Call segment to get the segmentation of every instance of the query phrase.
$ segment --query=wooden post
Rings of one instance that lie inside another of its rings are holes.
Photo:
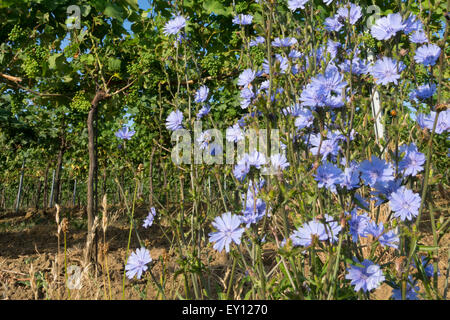
[[[48,207],[51,208],[53,207],[53,199],[54,191],[55,175],[55,169],[53,169],[52,181],[50,193],[49,203]]]
[[[381,122],[381,114],[380,97],[378,92],[374,87],[372,90],[373,97],[371,101],[371,106],[372,112],[375,122],[375,133],[377,142],[380,146],[381,142],[381,139],[385,138],[384,137],[384,128],[382,123]],[[374,62],[374,55],[372,50],[369,50],[368,56],[368,60],[370,63]]]
[[[20,178],[19,182],[19,186],[16,201],[15,212],[18,212],[20,205],[21,196],[22,190],[23,181],[24,171],[25,161],[25,157],[24,157],[22,165]]]
[[[75,177],[73,191],[72,199],[73,207],[75,207],[76,203],[76,195],[77,181]]]
[[[38,183],[36,193],[35,192],[34,205],[36,210],[39,209],[39,203],[41,191],[42,183],[41,179],[38,175]]]
[[[50,165],[50,163],[48,163],[46,169],[44,179],[44,183],[43,200],[43,207],[44,211],[47,207],[48,205],[48,172]]]

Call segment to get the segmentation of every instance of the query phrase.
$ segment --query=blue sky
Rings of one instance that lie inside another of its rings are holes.
[[[138,5],[140,9],[145,10],[146,10],[150,9],[150,5],[152,1],[153,0],[138,0]],[[128,32],[132,33],[131,29],[131,22],[126,19],[125,20],[123,26]],[[63,49],[70,43],[69,38],[69,34],[67,34],[67,36],[65,38],[61,43],[61,49]]]
[[[150,8],[150,3],[153,1],[149,0],[138,0],[138,4],[140,9],[146,10]]]
[[[144,10],[148,10],[150,8],[150,4],[152,0],[138,0],[138,4],[140,9]],[[131,27],[131,23],[127,20],[125,20],[124,23],[124,28],[129,32],[131,32],[130,27]]]

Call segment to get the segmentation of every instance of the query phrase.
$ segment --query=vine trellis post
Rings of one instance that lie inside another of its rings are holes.
[[[18,191],[16,201],[15,212],[17,213],[19,209],[20,205],[22,190],[24,173],[25,163],[25,158],[24,156],[22,164],[20,177]]]
[[[381,111],[380,96],[378,92],[375,87],[373,88],[372,89],[372,93],[371,108],[375,123],[374,128],[375,126],[375,132],[376,140],[377,144],[381,146],[381,140],[384,136],[384,127],[381,121]],[[368,55],[368,59],[369,63],[375,62],[374,61],[374,54],[372,50],[369,50]]]

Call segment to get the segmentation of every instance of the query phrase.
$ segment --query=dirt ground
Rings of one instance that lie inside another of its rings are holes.
[[[122,283],[129,230],[126,213],[121,209],[110,211],[110,220],[106,235],[107,245],[107,257],[106,264],[103,253],[103,235],[101,227],[99,232],[100,240],[98,259],[98,273],[93,270],[82,275],[82,289],[73,289],[69,292],[64,289],[65,278],[64,265],[75,275],[83,263],[83,251],[86,241],[86,224],[83,218],[86,214],[84,208],[62,208],[61,217],[67,216],[69,220],[69,230],[67,234],[67,255],[64,257],[64,240],[61,232],[59,250],[55,217],[55,210],[34,210],[15,212],[0,212],[0,299],[68,299],[91,299],[122,299]],[[166,278],[164,285],[167,296],[174,298],[179,297],[175,292],[183,292],[183,277],[175,275],[180,266],[177,260],[176,248],[170,248],[168,237],[174,236],[168,233],[164,234],[164,227],[154,225],[147,230],[138,225],[139,233],[149,249],[154,263],[152,271],[156,279]],[[205,253],[205,263],[212,272],[205,277],[214,287],[221,284],[230,268],[230,264],[225,253],[218,253],[214,250],[208,249]],[[140,279],[125,280],[125,299],[162,299],[154,283],[145,278]],[[439,287],[443,288],[447,265],[447,248],[439,250],[438,258],[441,275],[439,279]],[[386,283],[375,291],[375,299],[389,299],[392,290]],[[142,222],[147,214],[146,208],[136,210],[135,217]],[[431,230],[424,226],[425,239],[423,243],[432,244]],[[140,246],[133,231],[130,250],[134,250]],[[450,235],[446,233],[441,245],[448,248],[450,241]],[[268,256],[273,256],[274,250],[267,250],[273,252]],[[429,225],[428,221],[422,225]],[[110,275],[108,279],[106,269]]]
[[[69,275],[73,269],[73,277],[79,276],[77,267],[83,267],[83,253],[87,237],[84,209],[74,208],[61,209],[61,219],[65,214],[69,219],[69,230],[67,234],[67,253],[64,257],[64,239],[61,231],[59,251],[54,209],[48,210],[30,210],[26,212],[0,212],[0,299],[67,299],[69,292],[64,291],[65,276],[64,267],[66,263]],[[100,225],[99,232],[98,269],[82,275],[82,288],[71,290],[70,299],[106,299],[110,296],[114,299],[122,299],[122,288],[126,250],[129,234],[128,216],[120,209],[112,212],[106,234],[107,252],[106,263],[103,255],[103,232]],[[164,273],[166,279],[165,290],[175,296],[175,292],[183,292],[183,276],[175,276],[178,266],[176,248],[170,248],[170,241],[166,238],[174,235],[163,232],[164,227],[154,225],[148,229],[138,226],[139,235],[149,249],[154,264],[152,270],[155,278],[159,280]],[[125,280],[125,299],[160,299],[157,288],[144,277],[139,280]],[[209,269],[218,271],[210,276],[210,282],[220,281],[218,278],[228,266],[226,256],[209,249],[208,253]],[[145,209],[137,209],[135,213],[136,221],[143,221],[149,212]],[[130,252],[140,247],[134,230],[131,235]],[[106,265],[108,265],[109,282],[107,276]]]

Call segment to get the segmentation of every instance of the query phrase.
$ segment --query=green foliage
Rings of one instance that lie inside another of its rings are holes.
[[[19,41],[23,39],[27,36],[27,34],[22,28],[20,25],[16,24],[17,25],[14,25],[11,31],[8,36],[9,40],[14,42]]]
[[[86,99],[85,92],[84,90],[79,90],[74,96],[70,104],[70,109],[79,111],[84,112],[90,111],[89,110],[91,106],[90,102]]]
[[[229,7],[225,7],[223,3],[222,2],[224,1],[214,0],[206,0],[204,1],[203,2],[203,7],[206,11],[208,13],[213,13],[217,15],[222,15],[227,16],[231,15],[231,8]]]
[[[255,46],[250,49],[250,54],[252,58],[252,60],[255,65],[259,65],[262,64],[265,58],[266,53],[264,49],[263,48],[258,46]]]
[[[220,75],[221,67],[223,66],[224,60],[225,60],[223,55],[215,53],[209,53],[201,59],[200,64],[201,68],[205,70],[207,70],[208,74],[214,77],[216,77],[219,73]]]
[[[35,45],[27,47],[24,51],[23,55],[24,57],[23,62],[21,66],[25,73],[29,78],[34,78],[40,76],[42,72],[41,66],[48,55],[48,51],[41,46]]]
[[[99,174],[105,173],[105,184],[100,184],[108,194],[115,194],[117,186],[113,179],[118,178],[126,189],[140,178],[146,195],[152,181],[154,205],[162,208],[176,242],[185,237],[197,246],[197,241],[205,241],[204,229],[217,214],[225,211],[240,212],[240,184],[232,179],[231,166],[216,168],[206,165],[191,172],[189,166],[175,167],[170,160],[171,137],[165,126],[165,120],[170,111],[177,109],[183,112],[187,129],[191,129],[192,124],[201,105],[193,102],[195,91],[202,85],[208,85],[210,93],[211,114],[204,118],[204,127],[228,128],[243,116],[246,123],[259,129],[272,124],[294,125],[287,122],[277,122],[283,117],[280,111],[295,101],[316,70],[311,56],[309,69],[290,78],[282,76],[275,78],[271,88],[283,88],[287,92],[296,89],[290,97],[277,92],[271,105],[263,96],[258,97],[257,110],[263,110],[267,123],[246,115],[248,110],[242,110],[236,80],[242,70],[251,66],[259,66],[267,56],[267,49],[260,46],[252,47],[248,52],[241,47],[250,39],[266,33],[267,5],[249,1],[209,0],[172,2],[159,0],[151,1],[151,9],[144,12],[135,0],[102,1],[98,0],[78,1],[81,8],[81,29],[68,30],[66,23],[69,0],[5,1],[0,2],[0,66],[3,73],[21,80],[17,82],[0,76],[0,186],[8,191],[11,200],[16,192],[21,163],[25,157],[30,170],[29,183],[43,179],[43,172],[34,168],[53,168],[58,152],[64,149],[63,174],[66,181],[86,181],[89,166],[86,119],[93,97],[101,90],[109,94],[100,102],[95,123]],[[386,42],[377,41],[368,32],[359,41],[379,55],[391,55],[407,64],[406,77],[412,80],[399,90],[392,86],[381,89],[384,117],[388,137],[398,137],[401,143],[418,142],[419,151],[425,152],[430,138],[429,133],[420,129],[408,117],[392,115],[392,111],[406,114],[402,104],[411,88],[438,78],[436,68],[433,74],[409,58],[416,47],[404,35]],[[333,202],[315,187],[312,167],[315,160],[307,157],[295,168],[285,174],[284,178],[295,181],[291,186],[278,185],[275,178],[261,195],[262,200],[275,203],[272,217],[278,220],[281,210],[287,211],[289,223],[298,225],[318,214],[317,202],[336,217],[342,209],[337,201]],[[313,299],[327,293],[323,279],[327,279],[336,257],[344,264],[352,263],[333,252],[327,252],[320,246],[320,254],[329,256],[331,260],[317,261],[316,277],[289,280],[293,267],[305,262],[301,250],[280,249],[277,253],[278,273],[267,282],[268,297],[276,299],[295,298]],[[309,2],[306,10],[292,14],[286,7],[286,1],[277,2],[271,38],[287,36],[286,32],[297,27],[299,43],[308,45],[307,50],[317,49],[329,39],[352,42],[348,32],[331,35],[323,30],[323,20],[332,14],[333,6],[325,6],[322,0]],[[353,97],[355,105],[363,111],[354,116],[354,128],[358,130],[358,138],[351,143],[350,159],[360,160],[361,155],[382,154],[381,147],[376,144],[370,114],[370,102],[373,80],[370,76],[349,77],[346,81],[361,90],[361,96]],[[445,1],[402,2],[378,0],[358,2],[365,12],[367,6],[375,4],[382,8],[381,15],[401,11],[420,14],[435,41],[442,32],[445,8]],[[432,166],[433,186],[440,182],[448,185],[449,143],[445,136],[435,135],[433,143]],[[183,246],[177,271],[188,279],[202,276],[210,269],[202,261],[196,247]],[[186,37],[179,42],[175,36],[163,36],[162,29],[175,11],[189,17]],[[245,275],[236,281],[236,291],[242,290],[241,298],[253,298],[263,284],[252,275]],[[136,133],[130,141],[119,140],[113,133],[130,123]],[[234,14],[253,14],[253,26],[237,26],[231,23]],[[300,138],[294,144],[289,160],[298,164],[306,146]],[[342,299],[356,298],[351,288],[339,285],[333,295]],[[434,98],[424,104],[411,103],[421,111],[426,111],[438,101]],[[74,229],[87,229],[86,220],[71,220]],[[395,141],[386,142],[387,155],[394,156],[392,145]],[[334,123],[345,127],[344,117],[339,114]],[[216,291],[219,298],[226,298],[228,294],[219,287]],[[329,121],[329,114],[316,113],[316,118]],[[309,26],[306,13],[311,13],[315,23]],[[403,57],[397,51],[397,46],[410,53]],[[443,102],[449,98],[448,89],[442,91]],[[300,295],[298,288],[305,288],[308,284],[304,297]],[[131,31],[124,27],[125,19],[131,23]],[[136,169],[141,162],[144,168],[139,174]],[[447,79],[450,71],[445,70],[442,78]],[[362,205],[350,193],[347,197]],[[199,291],[209,298],[210,292]],[[314,12],[308,11],[314,2]],[[287,134],[283,142],[291,141]],[[145,293],[137,288],[142,298]],[[280,72],[278,63],[274,72]],[[4,230],[13,226],[0,226]],[[137,204],[147,200],[142,197]],[[21,231],[26,225],[17,226]]]

